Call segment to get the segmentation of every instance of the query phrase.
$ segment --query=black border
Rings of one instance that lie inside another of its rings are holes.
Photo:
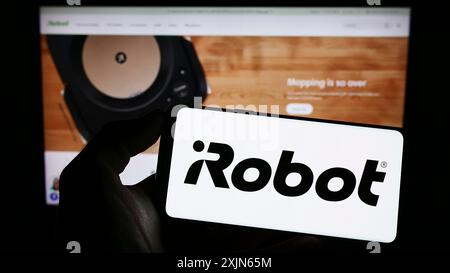
[[[397,241],[399,246],[394,248],[382,246],[382,251],[448,251],[448,224],[445,224],[449,205],[446,182],[450,176],[447,150],[450,137],[448,130],[448,102],[440,96],[448,90],[443,79],[448,79],[448,66],[439,64],[448,54],[444,23],[448,15],[442,1],[398,1],[382,0],[382,7],[411,7],[411,30],[409,40],[409,47],[404,120],[404,134],[408,139],[404,144],[403,178],[400,201]],[[13,129],[4,134],[7,143],[4,167],[5,181],[3,191],[8,194],[3,200],[8,206],[3,207],[4,216],[1,250],[10,251],[51,251],[50,241],[53,236],[56,207],[45,206],[45,189],[42,185],[44,180],[43,133],[43,121],[41,87],[41,71],[39,37],[39,5],[67,6],[65,0],[39,0],[30,2],[10,1],[17,4],[17,15],[21,20],[14,20],[14,27],[5,26],[4,35],[10,43],[4,43],[9,51],[5,59],[11,64],[6,72],[9,77],[5,83],[16,82],[5,98],[7,113],[6,126]],[[259,6],[267,7],[308,6],[316,7],[366,7],[364,0],[358,1],[333,0],[277,1],[225,0],[211,1],[166,1],[126,0],[119,1],[81,0],[83,6]],[[347,245],[342,245],[337,251],[345,250]],[[437,94],[434,96],[421,96],[428,93]]]
[[[280,7],[290,7],[294,6],[301,7],[369,7],[366,0],[300,0],[281,0],[277,1],[273,0],[219,0],[212,1],[204,0],[193,0],[191,1],[175,0],[96,0],[81,0],[81,6],[132,6],[136,7],[141,6],[159,6],[163,7],[168,6],[191,7],[198,7],[202,6],[209,7]],[[404,0],[381,0],[381,7],[406,7],[411,6],[412,1]],[[67,6],[66,0],[38,0],[39,5],[58,6]]]

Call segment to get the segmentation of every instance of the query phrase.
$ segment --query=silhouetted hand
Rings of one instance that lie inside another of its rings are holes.
[[[166,185],[159,185],[153,175],[134,186],[124,186],[120,180],[119,174],[124,170],[131,157],[144,151],[157,141],[163,127],[164,117],[162,112],[153,112],[140,119],[116,122],[106,125],[101,132],[94,137],[79,154],[64,170],[60,177],[59,234],[59,247],[64,249],[68,241],[79,241],[82,252],[160,252],[164,251],[187,252],[223,252],[227,251],[240,252],[250,251],[287,252],[316,249],[319,241],[315,236],[301,236],[290,233],[227,225],[207,223],[169,218],[165,212],[165,203]]]

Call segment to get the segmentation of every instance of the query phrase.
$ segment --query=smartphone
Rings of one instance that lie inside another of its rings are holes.
[[[174,112],[162,137],[158,161],[157,180],[166,186],[165,210],[168,216],[173,218],[284,231],[380,242],[391,242],[396,238],[403,151],[403,136],[399,128],[377,126],[250,112],[242,112],[208,108],[200,109],[186,107]]]

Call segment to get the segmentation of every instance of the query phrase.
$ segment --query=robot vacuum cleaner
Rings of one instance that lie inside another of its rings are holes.
[[[82,137],[87,141],[107,123],[116,120],[123,120],[136,118],[156,109],[164,111],[177,104],[193,105],[193,96],[206,97],[208,90],[203,70],[191,42],[182,37],[174,36],[119,36],[47,35],[48,46],[57,69],[64,84],[63,96],[79,131]]]

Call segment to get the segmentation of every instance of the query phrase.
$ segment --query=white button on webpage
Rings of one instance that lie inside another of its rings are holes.
[[[313,110],[313,106],[311,104],[307,103],[290,103],[286,105],[286,111],[288,114],[303,115],[308,115],[312,114]]]

